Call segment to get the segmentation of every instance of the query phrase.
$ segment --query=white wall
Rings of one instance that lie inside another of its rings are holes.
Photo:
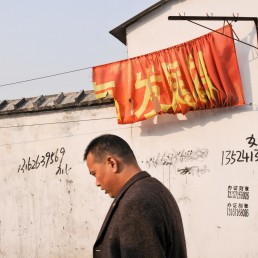
[[[139,153],[139,158],[151,173],[165,183],[176,197],[182,212],[185,228],[189,258],[211,258],[218,257],[223,258],[258,257],[258,247],[256,243],[258,236],[258,105],[258,50],[237,42],[236,46],[239,64],[243,84],[246,106],[191,112],[184,116],[162,115],[152,121],[143,122],[140,127],[134,129],[134,146],[136,150],[146,149]],[[253,0],[247,1],[236,0],[220,1],[190,0],[192,1],[173,1],[141,19],[127,29],[128,55],[132,57],[170,47],[210,32],[205,29],[186,21],[168,21],[168,16],[188,15],[201,16],[213,13],[214,16],[232,16],[233,13],[240,16],[257,16],[257,1]],[[257,37],[254,22],[233,22],[233,28],[240,39],[257,47]],[[223,26],[223,22],[210,22],[196,21],[215,30]],[[246,208],[239,216],[233,216],[232,211],[227,209],[228,205]],[[174,156],[181,151],[185,153],[181,159]],[[171,165],[167,164],[161,156],[171,161]],[[239,199],[230,197],[240,192]],[[237,188],[233,193],[227,190]],[[185,175],[181,175],[180,172],[189,172]],[[203,150],[202,159],[199,150]],[[241,199],[245,195],[246,199]]]
[[[146,122],[134,130],[135,142],[134,149],[138,150],[144,148],[138,157],[144,167],[165,184],[175,196],[182,212],[186,235],[189,257],[258,257],[258,248],[255,240],[258,236],[258,206],[257,202],[258,192],[258,150],[257,146],[250,148],[246,138],[254,135],[258,144],[257,119],[257,111],[252,111],[248,108],[242,108],[240,113],[235,111],[239,108],[227,108],[222,110],[210,111],[200,111],[198,115],[193,112],[186,115],[186,120],[178,120],[168,115],[160,116],[156,125]],[[230,204],[237,203],[237,207],[248,204],[248,217],[227,216],[227,204]],[[237,199],[229,198],[227,189],[231,186],[237,186],[239,192],[240,186],[248,187],[248,191],[244,190],[245,194],[249,193],[250,199]],[[239,161],[234,161],[242,150],[250,156],[256,154],[256,159],[245,161],[241,153]],[[230,158],[225,158],[226,151],[229,151]],[[180,174],[183,170],[189,172],[184,175]],[[224,158],[222,163],[223,151]]]
[[[92,138],[110,130],[117,132],[126,136],[130,135],[130,130],[117,127],[113,108],[107,107],[102,109],[88,109],[76,112],[72,111],[38,114],[5,118],[0,117],[0,227],[0,257],[18,258],[33,258],[38,257],[42,258],[91,257],[93,243],[106,212],[109,207],[110,201],[95,185],[93,177],[89,176],[86,166],[82,161],[83,153],[86,146]],[[56,174],[61,161],[61,174]],[[37,167],[25,166],[29,163]],[[38,162],[35,162],[38,156]]]
[[[164,183],[174,194],[182,212],[186,233],[189,257],[257,257],[258,250],[256,241],[258,234],[258,209],[257,200],[258,192],[257,157],[257,147],[250,148],[246,138],[254,134],[257,143],[257,111],[250,111],[250,107],[230,108],[192,112],[184,116],[161,115],[157,118],[132,125],[117,125],[114,108],[108,107],[79,111],[42,114],[3,119],[0,120],[0,183],[1,187],[0,210],[0,253],[2,257],[91,257],[91,248],[111,201],[95,185],[94,179],[89,174],[82,160],[83,151],[90,140],[99,134],[108,133],[118,134],[127,140],[134,149],[140,165]],[[252,160],[225,165],[230,160],[224,158],[222,166],[222,153],[229,150],[237,155],[237,150],[255,154]],[[249,216],[245,217],[227,216],[227,203],[248,204]],[[228,186],[247,186],[250,199],[246,200],[228,198]],[[32,164],[39,154],[39,169],[28,169],[20,167],[24,162]],[[67,173],[56,175],[61,158],[60,147],[65,149],[61,168],[67,167]],[[42,159],[49,154],[57,151],[58,159],[49,160],[47,168]]]
[[[134,149],[140,166],[164,183],[174,195],[181,209],[185,228],[189,257],[257,257],[258,251],[256,241],[258,234],[258,211],[257,198],[258,194],[257,147],[250,148],[246,138],[253,134],[258,143],[257,120],[257,112],[246,106],[192,112],[184,116],[164,115],[131,125],[118,125],[115,116],[115,108],[106,106],[101,108],[96,108],[4,118],[0,119],[0,240],[0,256],[13,258],[52,257],[72,258],[91,257],[92,246],[110,204],[111,200],[95,186],[94,178],[90,176],[82,159],[84,149],[91,139],[103,133],[112,133],[123,137]],[[227,203],[248,204],[248,217],[227,216]],[[253,153],[253,161],[235,162],[225,157],[222,164],[222,154],[229,150],[237,156],[239,151]],[[243,191],[249,194],[250,199],[236,199],[228,198],[228,186],[249,187]],[[22,164],[29,162],[33,166],[39,154],[38,168],[30,169]],[[65,173],[56,175],[62,154],[64,153],[61,165]],[[53,152],[53,156],[46,166],[47,158]]]

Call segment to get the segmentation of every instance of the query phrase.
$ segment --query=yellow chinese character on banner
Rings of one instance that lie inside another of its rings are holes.
[[[203,53],[200,51],[198,52],[199,62],[200,76],[202,81],[202,85],[203,83],[204,87],[207,87],[206,93],[207,93],[208,98],[213,100],[216,101],[216,98],[214,94],[214,90],[215,92],[219,92],[218,91],[214,86],[208,74],[204,59]]]
[[[184,80],[183,80],[181,72],[177,61],[175,61],[175,62],[167,64],[166,63],[162,63],[162,67],[171,90],[173,95],[172,100],[172,108],[175,113],[177,109],[180,104],[184,104],[189,106],[195,108],[196,104],[190,92],[186,89]]]
[[[190,54],[187,61],[188,61],[188,68],[196,91],[193,92],[193,96],[196,101],[197,101],[198,97],[202,103],[207,103],[207,95],[203,86],[199,78],[198,71],[195,64],[192,54]]]
[[[153,69],[147,68],[146,69],[146,79],[142,79],[142,73],[140,72],[136,74],[136,78],[135,89],[138,90],[142,88],[145,88],[142,104],[140,106],[134,113],[138,118],[144,114],[144,118],[149,118],[156,115],[160,110],[160,102],[159,104],[160,96],[160,89],[158,84],[156,83],[161,82],[161,76],[155,74],[154,67],[151,68]],[[148,113],[145,113],[150,101],[152,102],[153,106],[152,110],[148,110]]]

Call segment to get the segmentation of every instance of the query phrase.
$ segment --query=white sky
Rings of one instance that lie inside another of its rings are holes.
[[[159,0],[103,0],[99,1],[95,0],[58,0],[7,0],[9,1],[0,0],[0,30],[1,34],[0,45],[0,85],[11,83],[64,72],[98,65],[127,58],[127,50],[125,46],[108,32],[125,21],[157,2]],[[0,100],[8,99],[12,99],[59,93],[93,89],[91,82],[91,69],[50,78],[8,86],[0,86]]]

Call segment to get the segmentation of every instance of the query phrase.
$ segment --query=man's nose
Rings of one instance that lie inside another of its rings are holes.
[[[96,178],[96,186],[99,187],[100,185],[100,184]]]

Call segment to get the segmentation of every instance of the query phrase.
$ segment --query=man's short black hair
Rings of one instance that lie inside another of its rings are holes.
[[[121,159],[124,163],[129,163],[136,160],[133,152],[127,142],[118,136],[110,134],[106,134],[97,137],[90,142],[85,151],[83,158],[84,162],[86,160],[89,153],[93,154],[96,161],[99,162],[104,159],[107,155],[112,155],[116,156]]]

